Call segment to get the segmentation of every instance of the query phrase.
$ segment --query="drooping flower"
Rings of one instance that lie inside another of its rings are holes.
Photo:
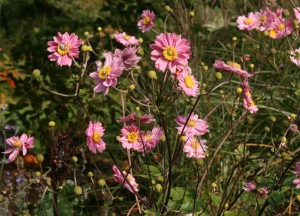
[[[26,155],[28,149],[30,149],[34,148],[34,137],[31,137],[26,134],[22,134],[20,138],[18,136],[14,136],[7,139],[6,138],[6,142],[9,146],[6,150],[6,151],[1,153],[6,154],[10,154],[8,159],[5,163],[9,163],[15,160],[21,151],[22,151],[23,155]]]
[[[141,19],[138,23],[137,26],[138,26],[140,30],[142,30],[143,34],[145,32],[151,31],[150,30],[153,28],[154,24],[155,15],[153,11],[148,10],[144,10],[141,15]]]
[[[243,104],[244,108],[249,110],[251,114],[253,114],[257,112],[258,110],[257,106],[255,105],[253,99],[252,101],[252,96],[250,92],[250,88],[249,84],[247,80],[245,80],[242,82],[243,96],[244,94]]]
[[[124,185],[130,192],[134,193],[139,191],[138,188],[138,184],[136,182],[134,177],[130,174],[128,174],[124,171],[121,172],[118,168],[114,165],[112,169],[113,169],[114,173],[114,177],[115,181],[119,183],[120,184]],[[126,182],[124,178],[123,175],[126,177],[126,178],[129,183],[129,184]],[[130,186],[131,184],[131,188]]]
[[[146,114],[140,117],[139,118],[135,112],[133,112],[125,117],[121,117],[121,119],[117,121],[119,122],[132,124],[133,123],[148,124],[154,121],[155,121],[155,120],[151,114]]]
[[[236,64],[238,63],[228,61],[226,65],[222,60],[215,60],[215,62],[213,66],[214,68],[219,70],[223,70],[235,73],[236,74],[243,78],[248,78],[253,76],[253,74],[250,74],[246,71],[241,69],[241,68],[240,64]]]
[[[237,21],[238,25],[238,28],[241,30],[248,30],[248,31],[258,28],[260,24],[260,13],[256,12],[254,12],[256,13],[250,12],[247,17],[243,15],[244,16],[239,16],[236,21]]]
[[[248,182],[247,184],[246,182],[243,188],[246,192],[255,192],[257,187],[255,183],[253,182]]]
[[[141,134],[142,139],[141,144],[138,150],[137,151],[145,153],[148,152],[154,148],[160,140],[161,137],[163,133],[162,128],[158,127],[154,127],[151,131],[145,131],[147,132],[142,131]]]
[[[188,60],[191,54],[190,49],[190,45],[189,41],[181,37],[181,35],[177,35],[174,33],[162,33],[156,37],[155,42],[156,43],[149,45],[152,50],[151,55],[151,60],[155,61],[155,67],[159,70],[163,72],[168,68],[171,72],[175,74],[177,70],[187,65],[188,64]]]
[[[105,60],[104,66],[101,67],[101,63],[100,62],[96,63],[98,64],[97,71],[93,72],[88,75],[96,81],[96,85],[94,88],[94,92],[98,93],[99,92],[103,92],[104,96],[108,93],[110,87],[115,87],[117,84],[117,79],[122,73],[124,69],[122,61],[120,58],[114,58],[113,54],[110,52],[106,52],[105,54],[104,52]]]
[[[139,128],[133,124],[129,125],[131,126],[124,126],[121,130],[121,137],[119,141],[121,142],[123,148],[128,149],[132,149],[137,150],[140,148],[141,142]]]
[[[138,45],[138,40],[133,36],[128,35],[124,32],[122,33],[115,33],[114,36],[116,41],[124,45],[125,46],[134,45]]]
[[[299,176],[299,178],[295,179],[293,182],[296,186],[297,189],[300,189],[300,167],[300,162],[296,162],[295,166],[296,164],[296,169],[294,173],[298,178]]]
[[[66,65],[71,66],[72,62],[72,59],[78,58],[79,57],[79,53],[78,48],[81,44],[81,40],[77,38],[79,37],[73,33],[70,36],[67,32],[62,35],[59,31],[58,34],[57,38],[56,36],[53,37],[53,41],[49,41],[48,44],[49,48],[47,50],[52,53],[52,54],[48,56],[49,60],[52,61],[56,61],[59,66],[61,66]]]
[[[256,193],[259,197],[264,199],[267,198],[268,194],[268,189],[265,187],[257,187],[257,185],[253,182],[248,182],[247,184],[246,182],[243,188],[245,191],[253,193]]]
[[[207,140],[202,140],[198,137],[194,137],[196,136],[192,137],[189,137],[184,145],[183,150],[186,154],[187,157],[189,158],[193,157],[198,159],[199,158],[204,158],[206,157],[205,152],[206,152],[208,148],[205,144],[206,144]]]
[[[141,57],[137,56],[136,53],[138,48],[135,46],[129,46],[122,50],[118,49],[115,50],[114,55],[116,57],[121,59],[123,64],[124,68],[128,70],[129,69],[133,67],[134,65],[140,61]]]
[[[178,134],[181,134],[181,133],[185,135],[188,137],[196,136],[200,136],[206,134],[208,131],[209,133],[209,127],[207,121],[200,119],[199,119],[197,114],[192,113],[188,121],[187,122],[188,116],[178,116],[175,121],[179,126],[178,128],[177,126],[178,132]],[[183,127],[184,129],[183,133],[182,133]],[[185,123],[187,125],[184,127]]]
[[[178,84],[182,91],[188,96],[196,97],[198,95],[199,91],[199,82],[195,79],[194,75],[190,74],[187,70],[183,70],[182,72],[178,73],[177,78],[179,83]]]
[[[294,51],[291,51],[290,59],[293,63],[299,67],[300,67],[300,48],[297,48],[299,49],[295,49]]]
[[[105,129],[102,127],[102,123],[100,122],[94,122],[94,124],[91,120],[87,129],[86,128],[87,144],[88,146],[91,151],[95,154],[96,154],[97,150],[100,154],[101,153],[106,149],[106,145],[103,140],[102,138],[104,134]]]

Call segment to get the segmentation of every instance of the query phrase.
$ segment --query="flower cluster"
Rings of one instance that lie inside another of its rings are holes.
[[[288,35],[291,34],[294,29],[294,27],[293,20],[284,18],[283,13],[283,9],[277,9],[276,11],[272,11],[268,8],[263,8],[265,9],[262,9],[258,12],[251,12],[246,16],[240,16],[237,18],[238,28],[241,30],[249,30],[247,31],[256,30],[268,32],[269,37],[273,39],[280,38]],[[295,16],[298,20],[299,17],[299,13],[297,9],[295,7],[294,12]]]
[[[209,132],[209,127],[207,121],[200,119],[199,119],[197,114],[192,113],[188,119],[189,116],[178,116],[175,120],[179,127],[177,127],[179,136],[180,135],[185,135],[186,137],[186,141],[184,145],[183,151],[186,153],[187,157],[204,158],[205,158],[205,153],[208,147],[205,145],[207,141],[202,139],[201,140],[201,136],[207,134],[205,133]]]

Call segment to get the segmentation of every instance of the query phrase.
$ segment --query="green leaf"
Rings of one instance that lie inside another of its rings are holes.
[[[294,94],[298,96],[300,96],[300,89],[298,90],[294,93]]]
[[[216,207],[219,207],[221,203],[221,197],[215,194],[211,193],[210,196],[210,197],[212,201]]]
[[[225,211],[224,214],[224,216],[236,216],[239,214],[235,211]]]

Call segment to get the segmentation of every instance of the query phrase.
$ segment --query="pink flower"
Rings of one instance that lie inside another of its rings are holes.
[[[289,20],[279,17],[281,18],[276,18],[272,24],[269,30],[269,37],[275,39],[291,34],[294,29],[294,25],[292,20],[288,19]]]
[[[294,51],[291,51],[290,59],[293,63],[299,67],[300,67],[300,48],[297,48],[299,49],[295,49]]]
[[[121,142],[123,148],[128,149],[132,149],[137,150],[140,148],[141,142],[139,130],[140,129],[133,124],[129,125],[131,126],[124,126],[121,130],[121,137],[119,141]]]
[[[122,62],[122,60],[118,58],[114,58],[112,53],[110,52],[106,52],[105,54],[104,52],[105,60],[106,58],[105,63],[103,67],[100,66],[102,65],[98,62],[97,72],[93,72],[88,75],[96,81],[96,85],[94,88],[94,92],[98,93],[99,92],[103,92],[104,96],[108,93],[109,89],[109,87],[115,87],[117,84],[117,79],[122,73],[124,69]]]
[[[31,137],[25,134],[22,134],[20,138],[18,136],[14,136],[7,139],[6,138],[6,142],[9,146],[5,152],[1,152],[4,154],[10,154],[8,160],[5,162],[8,163],[14,161],[19,154],[20,151],[22,151],[23,155],[26,155],[28,149],[30,149],[34,148],[34,137]]]
[[[205,144],[206,144],[207,140],[201,140],[200,138],[194,137],[189,137],[186,142],[183,148],[183,151],[187,154],[185,155],[189,158],[193,157],[198,159],[199,158],[204,158],[206,157],[205,152],[206,152],[208,148]]]
[[[198,95],[199,91],[199,83],[192,74],[188,73],[188,71],[186,70],[181,71],[183,72],[178,73],[177,77],[179,84],[178,84],[181,89],[187,96],[191,96],[195,97]]]
[[[265,9],[260,10],[260,31],[262,31],[269,30],[271,26],[271,25],[276,18],[277,16],[277,14],[273,12],[268,8],[263,8]]]
[[[155,13],[149,10],[144,10],[141,16],[142,19],[137,23],[139,24],[137,24],[140,30],[142,30],[143,33],[146,32],[150,31],[153,27],[154,25]]]
[[[116,33],[114,34],[115,38],[116,41],[124,45],[125,46],[134,45],[138,45],[138,41],[134,36],[126,35],[126,33],[124,32],[122,33]]]
[[[138,117],[135,112],[132,112],[132,113],[125,117],[121,117],[121,119],[117,121],[119,122],[132,124],[133,123],[148,124],[154,121],[155,121],[155,120],[151,114],[146,114],[142,116]]]
[[[103,140],[102,138],[104,134],[105,129],[102,127],[102,123],[101,122],[97,122],[93,123],[91,120],[87,129],[86,128],[87,143],[88,147],[95,155],[97,150],[101,153],[106,149],[106,145]]]
[[[175,121],[179,126],[178,128],[177,126],[178,132],[178,134],[182,134],[181,133],[187,136],[188,137],[196,136],[200,136],[205,134],[210,131],[209,130],[208,127],[209,127],[207,121],[200,119],[198,119],[198,115],[193,113],[192,113],[188,121],[187,120],[188,116],[178,116]],[[184,131],[182,133],[183,127],[184,129]],[[186,125],[184,128],[185,123]]]
[[[114,173],[114,177],[115,181],[125,186],[130,192],[134,193],[139,191],[138,188],[138,184],[136,182],[134,177],[130,174],[128,174],[124,171],[120,172],[120,170],[114,165],[112,169],[113,169]],[[123,175],[126,177],[126,178],[129,183],[129,184],[126,182],[124,178]]]
[[[300,7],[295,8],[293,9],[294,13],[295,16],[298,22],[300,22]]]
[[[47,49],[49,52],[53,52],[52,54],[48,56],[49,60],[52,61],[57,61],[57,64],[60,66],[66,65],[71,66],[73,57],[74,59],[79,57],[79,53],[78,48],[81,44],[81,40],[77,38],[79,37],[73,33],[70,36],[67,32],[62,35],[59,31],[58,33],[58,37],[54,36],[52,41],[48,41],[48,46],[51,46]]]
[[[177,70],[188,64],[188,60],[191,54],[190,49],[190,44],[188,40],[181,38],[181,35],[177,35],[174,33],[162,33],[155,38],[155,43],[150,45],[151,50],[152,48],[151,56],[151,60],[155,61],[155,67],[159,70],[163,72],[168,68],[172,73],[176,73]]]
[[[228,61],[226,65],[222,60],[215,60],[215,62],[213,66],[216,69],[223,70],[235,73],[236,74],[243,78],[248,78],[253,76],[253,74],[250,74],[246,71],[242,70],[240,65],[234,62]]]
[[[296,177],[300,177],[300,162],[297,162],[296,165],[296,169],[294,173],[296,175],[298,176]],[[293,181],[293,182],[296,186],[297,189],[300,189],[300,178],[298,178]]]
[[[252,96],[250,92],[250,87],[248,81],[244,80],[242,83],[243,93],[244,96],[243,103],[244,108],[249,110],[251,114],[253,114],[257,112],[258,110],[257,106],[255,105],[253,99],[252,101]]]
[[[121,59],[124,67],[128,70],[128,69],[132,68],[135,64],[139,62],[141,58],[136,55],[137,49],[137,47],[133,46],[129,46],[131,47],[126,47],[126,48],[122,50],[118,49],[115,50],[114,55],[116,57]]]
[[[257,187],[257,185],[253,182],[249,182],[245,184],[243,188],[245,191],[253,193],[257,193],[259,197],[264,199],[267,198],[268,194],[268,189],[264,187]]]
[[[155,127],[151,130],[153,131],[148,131],[146,132],[142,131],[141,134],[142,140],[140,148],[137,151],[145,153],[146,152],[148,152],[154,148],[160,140],[161,137],[163,133],[162,128],[158,127]]]
[[[247,184],[246,182],[243,188],[246,192],[255,192],[257,187],[255,183],[253,182],[248,182]]]
[[[238,25],[239,23],[238,28],[241,30],[248,30],[248,31],[258,28],[260,24],[260,13],[256,12],[255,13],[251,12],[248,15],[248,17],[244,16],[239,16],[236,21],[237,21]]]

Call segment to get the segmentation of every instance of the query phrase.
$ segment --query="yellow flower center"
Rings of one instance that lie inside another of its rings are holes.
[[[249,25],[253,23],[253,20],[250,18],[246,18],[244,22],[244,24]]]
[[[265,15],[261,15],[263,16],[260,16],[260,21],[261,23],[265,23],[265,22],[267,18]]]
[[[108,66],[104,66],[99,70],[98,75],[100,79],[105,80],[111,72],[112,69],[111,66],[107,65]]]
[[[195,127],[196,125],[196,121],[194,120],[189,120],[187,124],[188,127]]]
[[[135,142],[138,138],[138,133],[136,132],[131,132],[131,133],[127,135],[127,138],[130,143],[131,143]]]
[[[150,23],[150,18],[148,16],[144,18],[143,21],[144,25],[146,25]]]
[[[251,95],[251,94],[248,90],[246,93],[245,91],[245,96],[250,97]]]
[[[278,29],[282,31],[283,30],[285,29],[285,25],[286,24],[282,23],[278,25]]]
[[[200,143],[198,141],[194,141],[195,142],[192,142],[191,146],[193,147],[191,148],[198,149],[200,147]]]
[[[70,48],[69,44],[61,43],[59,43],[57,50],[57,51],[60,55],[64,55],[68,54]]]
[[[167,46],[164,48],[163,55],[164,56],[166,60],[172,61],[177,58],[178,54],[177,49],[173,46]]]
[[[194,76],[189,75],[185,77],[185,83],[188,88],[192,88],[193,87],[195,83],[193,77]]]
[[[274,29],[273,29],[269,31],[269,35],[271,38],[275,38],[277,34],[277,31]]]
[[[15,140],[14,146],[19,147],[21,147],[22,143],[21,140],[17,140],[16,142]]]
[[[237,63],[230,61],[227,62],[228,65],[237,69],[241,69],[241,65]]]
[[[130,40],[131,36],[127,35],[124,37],[126,40]]]
[[[145,137],[146,141],[151,141],[152,135],[151,134],[147,134]]]
[[[93,136],[92,138],[93,142],[97,143],[101,140],[101,136],[99,132],[95,132],[94,131]]]

